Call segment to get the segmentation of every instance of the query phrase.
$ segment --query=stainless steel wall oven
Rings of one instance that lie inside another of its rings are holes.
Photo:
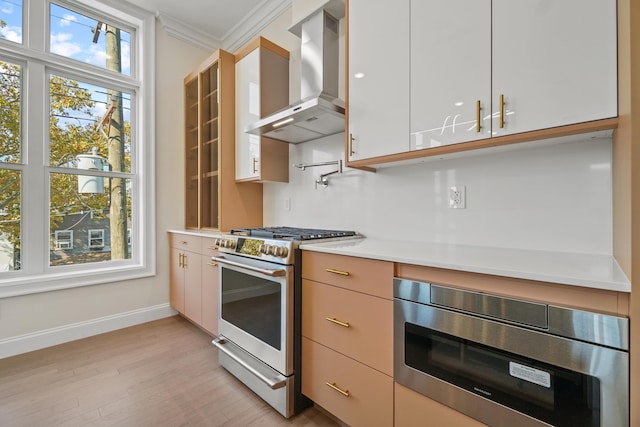
[[[396,278],[394,282],[394,377],[397,382],[491,426],[629,427],[629,394],[628,319],[469,291],[438,285]]]

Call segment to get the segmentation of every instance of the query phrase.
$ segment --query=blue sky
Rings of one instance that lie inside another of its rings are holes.
[[[104,26],[98,39],[98,43],[93,43],[93,31],[96,27],[97,21],[88,17],[64,8],[52,3],[50,11],[51,15],[50,24],[50,51],[57,54],[84,62],[96,65],[104,68],[106,63]],[[0,0],[0,18],[8,24],[0,30],[0,34],[6,39],[20,43],[22,39],[22,0]],[[122,70],[123,74],[130,75],[130,34],[121,30]]]
[[[104,27],[103,25],[97,43],[93,43],[95,29],[97,25],[96,20],[64,8],[52,3],[50,10],[50,52],[104,68],[106,64],[106,53]],[[0,19],[7,23],[6,27],[0,29],[0,35],[6,39],[18,43],[22,43],[22,0],[0,0]],[[101,118],[105,113],[109,105],[105,88],[79,82],[81,87],[85,88],[93,93],[92,98],[97,102],[92,112],[94,117]],[[122,74],[130,75],[130,34],[121,30]],[[127,94],[123,94],[125,120],[130,120],[130,101],[131,97]],[[71,121],[79,120],[82,124],[87,116],[78,112],[73,112]]]

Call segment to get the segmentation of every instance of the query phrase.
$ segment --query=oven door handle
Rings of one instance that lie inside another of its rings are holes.
[[[269,373],[263,372],[266,370],[258,367],[254,366],[255,362],[253,364],[244,360],[244,358],[234,352],[232,348],[234,344],[229,345],[226,339],[222,337],[217,337],[211,342],[214,346],[224,353],[234,361],[246,369],[261,381],[274,390],[284,387],[286,384],[286,378],[277,372]],[[273,370],[269,366],[268,371]]]
[[[282,269],[275,270],[267,269],[263,269],[255,267],[239,262],[229,260],[223,257],[219,257],[213,256],[212,260],[222,264],[225,264],[241,268],[255,272],[272,277],[282,277],[287,275],[287,271]]]

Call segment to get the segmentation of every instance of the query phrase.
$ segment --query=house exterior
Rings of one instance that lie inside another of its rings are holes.
[[[111,260],[111,251],[110,246],[111,240],[109,212],[88,211],[62,215],[54,218],[55,224],[52,228],[51,239],[50,266],[91,262],[97,262]],[[128,240],[129,250],[131,245],[130,228],[128,228]]]

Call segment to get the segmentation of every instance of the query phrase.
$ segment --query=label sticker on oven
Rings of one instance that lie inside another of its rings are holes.
[[[511,376],[536,384],[549,388],[551,387],[551,373],[514,362],[509,362],[509,372]]]

